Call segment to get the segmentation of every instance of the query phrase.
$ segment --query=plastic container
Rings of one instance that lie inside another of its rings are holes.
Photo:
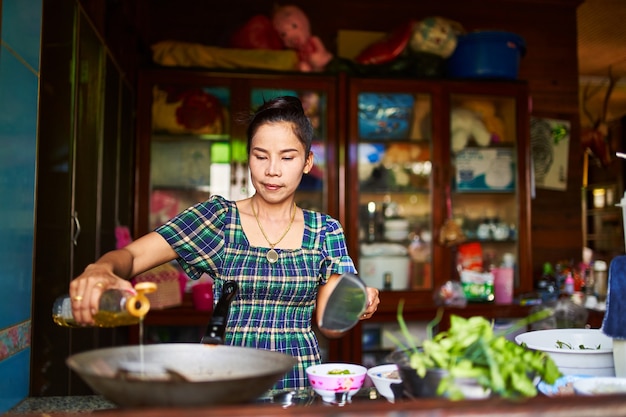
[[[154,283],[145,282],[135,285],[136,294],[128,290],[112,289],[106,290],[101,294],[99,302],[99,309],[97,313],[93,315],[94,322],[94,326],[99,327],[113,327],[138,324],[143,317],[147,314],[150,309],[150,302],[145,294],[156,291],[157,287]],[[72,301],[69,295],[64,295],[57,298],[54,302],[52,311],[53,321],[57,324],[64,327],[85,327],[77,324],[73,316],[72,309]]]
[[[213,291],[213,282],[202,282],[193,285],[191,289],[192,293],[193,304],[195,309],[201,311],[212,311],[214,302]]]
[[[513,302],[514,288],[514,273],[513,268],[509,267],[492,268],[492,272],[494,279],[494,288],[495,304],[510,304]]]
[[[447,61],[447,75],[452,78],[485,78],[508,79],[517,79],[521,59],[525,53],[526,45],[522,37],[514,33],[498,31],[478,31],[458,36],[456,49]]]

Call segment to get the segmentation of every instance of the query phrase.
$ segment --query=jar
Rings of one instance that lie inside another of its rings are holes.
[[[607,262],[600,260],[596,260],[593,265],[593,271],[594,289],[599,301],[602,302],[606,299],[607,293],[608,278],[607,267]]]
[[[150,302],[145,294],[156,291],[156,284],[152,282],[143,282],[135,285],[136,293],[128,290],[116,289],[110,289],[106,290],[101,294],[99,302],[99,309],[93,316],[94,322],[93,326],[100,327],[113,327],[138,324],[143,317],[147,314],[150,308]],[[53,321],[58,325],[65,327],[85,327],[77,324],[73,316],[70,296],[66,294],[57,298],[53,305],[52,313]]]

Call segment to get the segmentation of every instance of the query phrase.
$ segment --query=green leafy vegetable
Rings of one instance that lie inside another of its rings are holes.
[[[475,317],[465,318],[454,315],[450,315],[450,329],[433,337],[432,329],[441,319],[443,312],[440,308],[436,317],[427,327],[428,335],[419,348],[413,337],[409,332],[402,315],[404,301],[400,301],[397,316],[401,332],[406,340],[404,344],[390,333],[384,334],[401,349],[407,353],[410,365],[423,379],[428,369],[442,369],[447,371],[447,376],[442,379],[437,391],[454,400],[463,398],[463,393],[455,384],[455,378],[474,378],[482,386],[498,396],[507,398],[530,397],[538,395],[534,379],[538,377],[549,384],[553,384],[562,374],[546,352],[534,351],[506,339],[506,334],[524,327],[533,322],[545,319],[553,313],[550,309],[538,311],[523,319],[519,320],[510,328],[503,332],[494,332],[492,324],[483,317]]]
[[[569,349],[573,350],[575,348],[569,343],[558,340],[556,342],[556,347],[562,349]],[[578,349],[583,350],[597,350],[601,349],[601,345],[600,344],[595,347],[596,348],[590,347],[588,347],[582,344],[578,345]]]
[[[350,374],[350,371],[346,369],[340,370],[342,369],[336,369],[328,371],[329,376],[330,375],[337,375],[346,374]]]

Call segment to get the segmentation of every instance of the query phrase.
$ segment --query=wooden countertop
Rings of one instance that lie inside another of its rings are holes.
[[[548,398],[544,396],[516,401],[499,399],[460,401],[456,402],[440,399],[407,400],[393,404],[383,401],[360,401],[340,407],[318,404],[307,406],[294,406],[286,408],[273,404],[201,407],[197,408],[157,408],[97,410],[98,417],[173,417],[186,416],[190,417],[221,416],[321,416],[364,417],[371,416],[406,417],[505,416],[528,417],[532,416],[559,417],[583,417],[596,416],[601,417],[626,416],[626,395],[611,395],[590,397],[574,396]],[[84,412],[41,412],[19,415],[26,416],[75,416],[84,415]]]

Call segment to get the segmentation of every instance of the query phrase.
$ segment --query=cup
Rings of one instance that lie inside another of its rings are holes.
[[[213,284],[210,282],[204,282],[202,283],[198,283],[192,286],[192,297],[194,306],[196,310],[203,311],[213,311]]]
[[[502,267],[500,268],[495,268],[491,271],[494,277],[494,286],[495,304],[511,304],[513,301],[513,293],[514,279],[513,268],[507,267]]]

